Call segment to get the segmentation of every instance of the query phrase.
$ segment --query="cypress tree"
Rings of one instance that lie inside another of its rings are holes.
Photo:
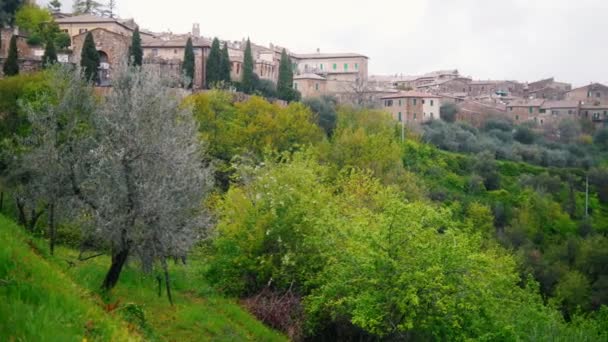
[[[143,62],[143,52],[141,42],[141,38],[138,26],[136,28],[132,37],[132,41],[131,46],[129,50],[129,61],[132,65],[137,66],[141,66]]]
[[[13,76],[19,74],[18,56],[17,43],[17,38],[14,34],[10,41],[9,46],[8,55],[3,67],[3,71],[5,76]]]
[[[195,72],[195,62],[193,44],[191,38],[188,38],[185,49],[184,60],[182,66],[182,72],[189,80],[186,86],[189,90],[193,85],[194,76]]]
[[[231,75],[230,77],[231,69],[231,65],[227,43],[225,41],[221,54],[221,78],[224,82],[229,83],[231,82]]]
[[[42,60],[44,68],[45,67],[49,66],[56,63],[58,59],[54,43],[52,39],[49,39],[47,43],[46,44],[44,54]]]
[[[293,91],[293,70],[292,66],[291,61],[285,49],[283,49],[280,62],[278,79],[277,88],[278,97],[283,100],[288,101],[294,100]]]
[[[100,57],[95,45],[94,39],[90,31],[86,36],[83,45],[81,55],[81,60],[80,64],[83,69],[86,79],[90,81],[97,82],[99,81],[99,75],[98,71],[100,64]]]
[[[207,61],[206,76],[206,80],[207,86],[211,88],[217,84],[221,79],[222,59],[222,55],[220,49],[220,43],[218,38],[214,38],[212,44]]]
[[[248,38],[246,45],[244,56],[243,70],[242,83],[242,88],[245,93],[250,94],[255,90],[254,65],[250,41]]]

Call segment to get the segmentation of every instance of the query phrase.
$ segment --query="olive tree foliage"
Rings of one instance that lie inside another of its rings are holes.
[[[181,99],[178,93],[166,85],[170,82],[152,71],[122,65],[115,74],[112,91],[97,107],[91,123],[94,131],[90,138],[92,146],[89,153],[83,154],[76,160],[71,180],[73,193],[90,213],[94,222],[87,233],[108,244],[111,248],[112,262],[102,286],[107,290],[115,286],[126,261],[132,254],[138,256],[145,271],[150,271],[158,261],[165,271],[167,257],[184,256],[193,243],[202,237],[209,222],[202,202],[211,187],[211,167],[203,162],[205,155],[197,138],[197,127],[190,109],[180,106]]]
[[[87,148],[91,146],[88,136],[91,132],[91,115],[95,108],[95,102],[90,88],[80,74],[65,67],[56,67],[50,72],[49,89],[33,101],[27,102],[25,108],[30,126],[30,134],[20,141],[21,151],[18,155],[18,167],[14,170],[21,180],[15,190],[17,198],[21,198],[22,203],[29,201],[32,208],[48,208],[48,231],[51,254],[54,249],[56,230],[56,212],[63,208],[58,208],[61,203],[68,207],[73,194],[72,179],[74,172],[73,165],[78,163],[80,156],[87,153]]]

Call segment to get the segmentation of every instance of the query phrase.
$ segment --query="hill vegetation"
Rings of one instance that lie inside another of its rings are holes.
[[[602,154],[591,153],[597,144],[561,164],[506,157],[484,144],[470,149],[451,148],[466,126],[436,123],[422,137],[412,130],[402,142],[399,128],[386,112],[338,106],[331,97],[280,106],[256,97],[236,103],[232,94],[218,90],[181,97],[164,79],[136,67],[126,67],[116,75],[110,95],[100,98],[79,75],[56,67],[39,76],[54,87],[32,87],[43,83],[20,76],[0,81],[23,85],[20,92],[4,103],[2,120],[19,124],[2,135],[2,189],[6,194],[3,210],[28,229],[31,236],[45,236],[58,246],[48,260],[79,260],[73,265],[60,267],[82,287],[100,295],[104,303],[135,312],[134,331],[144,338],[193,340],[196,334],[227,339],[279,339],[283,337],[257,325],[233,303],[216,295],[235,297],[260,320],[295,340],[458,340],[595,341],[608,339],[608,240],[607,175]],[[501,131],[524,146],[535,145],[517,128]],[[50,154],[42,151],[53,151],[44,172],[35,171],[32,162]],[[479,141],[493,129],[470,133]],[[161,288],[173,302],[158,296]],[[115,284],[106,287],[109,274]]]

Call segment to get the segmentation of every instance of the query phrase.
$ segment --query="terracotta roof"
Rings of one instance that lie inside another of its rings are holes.
[[[291,55],[296,58],[303,59],[315,59],[338,58],[343,58],[362,57],[367,59],[368,57],[364,55],[356,53],[323,53],[301,54],[295,54],[295,53]]]
[[[594,103],[584,104],[584,102],[581,106],[581,109],[589,110],[598,109],[604,110],[608,110],[608,103]]]
[[[555,108],[577,108],[580,102],[576,101],[571,101],[565,100],[563,101],[545,101],[542,106],[542,108],[550,109]]]
[[[187,39],[164,40],[158,39],[142,41],[142,47],[151,48],[184,48],[187,42]],[[194,47],[210,47],[211,45],[207,40],[199,38],[200,39],[193,39],[192,41]]]
[[[61,18],[55,20],[58,24],[79,23],[96,23],[111,22],[115,22],[123,24],[117,20],[113,18],[103,17],[87,14],[72,16]]]
[[[584,86],[576,88],[573,89],[568,92],[572,92],[579,89],[592,88],[590,89],[594,90],[598,88],[608,88],[606,85],[599,83],[591,83],[591,84]]]
[[[309,79],[322,80],[326,80],[325,78],[316,74],[310,73],[306,73],[304,74],[296,75],[294,76],[294,80],[299,79]]]
[[[510,107],[538,107],[542,106],[545,101],[544,99],[533,99],[529,100],[525,99],[519,99],[506,104]]]
[[[440,96],[438,96],[428,93],[413,91],[409,91],[405,92],[401,92],[394,94],[388,95],[381,98],[383,99],[406,98],[440,98]]]

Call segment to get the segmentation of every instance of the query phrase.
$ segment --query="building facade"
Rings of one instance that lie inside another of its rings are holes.
[[[383,108],[392,115],[395,120],[409,124],[419,124],[440,118],[441,97],[432,94],[413,91],[401,92],[381,97],[383,104]]]

